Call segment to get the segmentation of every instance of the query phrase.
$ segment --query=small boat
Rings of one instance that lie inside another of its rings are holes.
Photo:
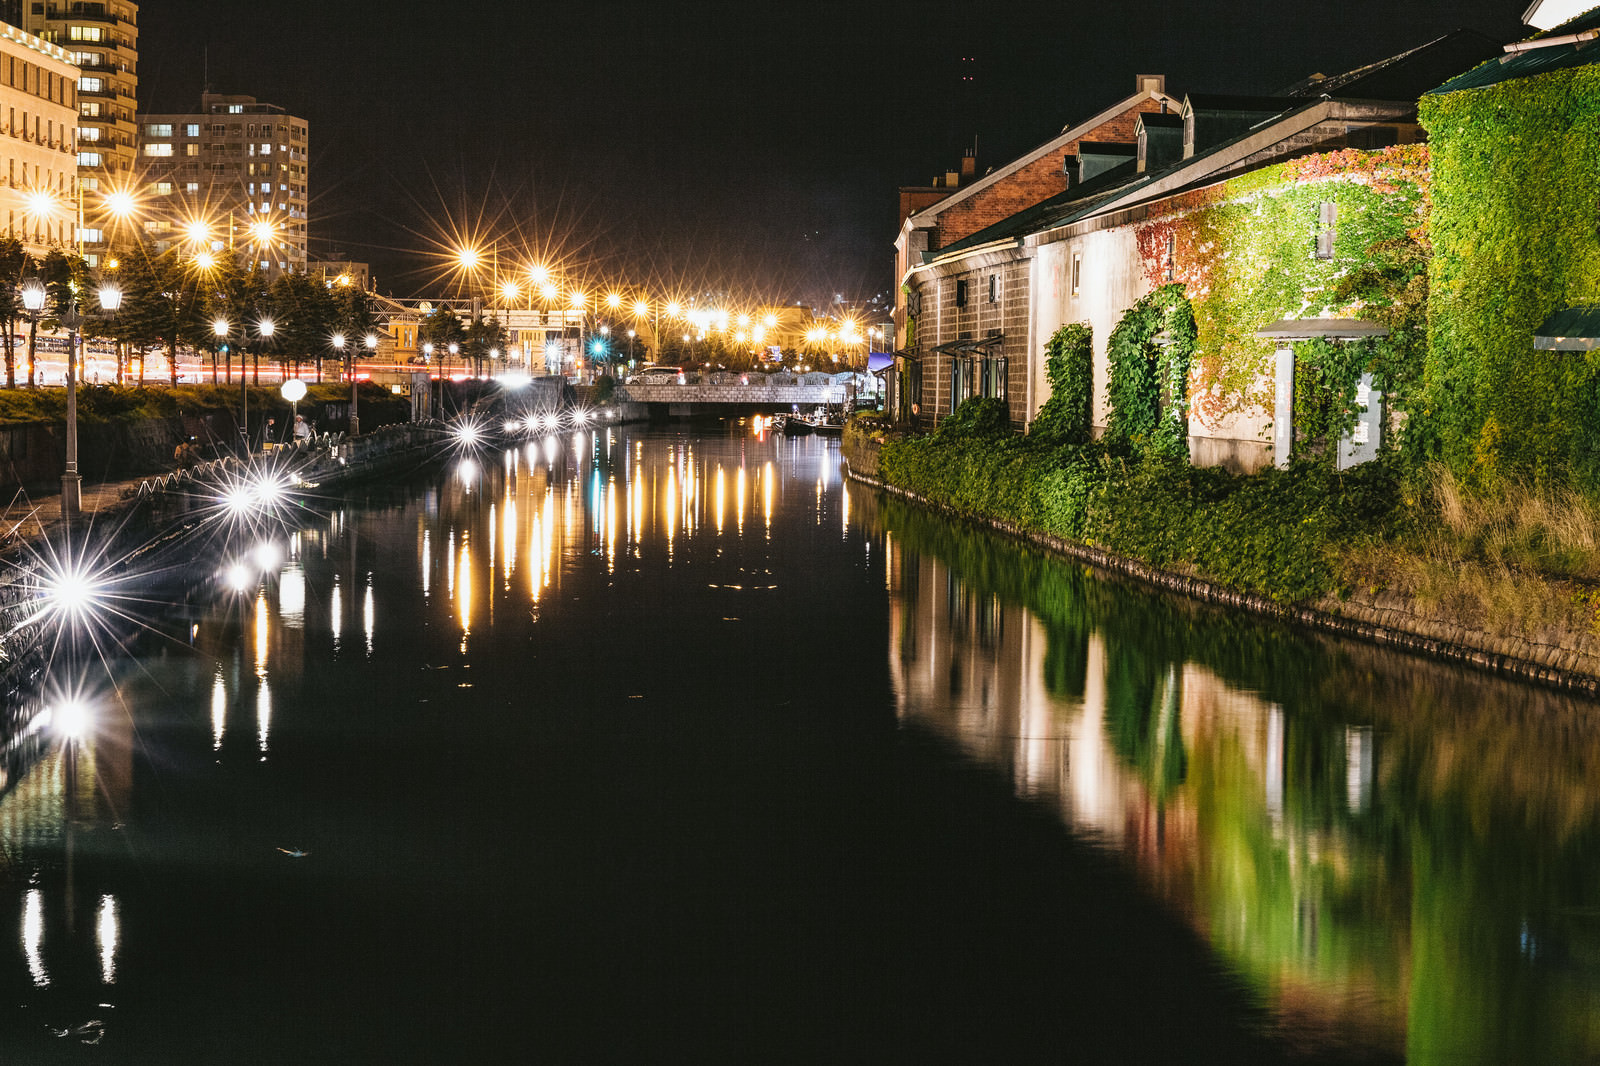
[[[782,432],[786,435],[805,435],[813,433],[815,429],[814,425],[806,419],[796,415],[785,418],[782,424]]]

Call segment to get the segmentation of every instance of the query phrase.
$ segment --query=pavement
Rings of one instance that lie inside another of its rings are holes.
[[[6,506],[0,520],[0,554],[24,544],[54,539],[63,527],[59,486],[55,492],[30,492],[19,489]],[[112,517],[130,505],[141,483],[162,475],[151,473],[139,478],[98,482],[84,481],[81,490],[81,524],[87,527]]]

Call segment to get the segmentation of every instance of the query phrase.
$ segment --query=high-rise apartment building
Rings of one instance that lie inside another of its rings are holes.
[[[113,218],[107,198],[114,192],[129,190],[136,180],[135,127],[137,108],[138,4],[124,0],[10,0],[7,20],[41,39],[64,48],[68,60],[78,68],[76,100],[78,115],[77,155],[78,179],[81,184],[84,227],[81,243],[91,264],[97,264],[112,236]]]
[[[75,87],[78,75],[62,49],[13,27],[0,24],[0,217],[6,236],[16,237],[36,256],[52,246],[69,246],[74,242],[77,217],[76,172],[73,131],[77,122]]]
[[[175,245],[207,245],[214,252],[230,250],[241,260],[273,273],[307,269],[308,129],[306,120],[289,115],[284,108],[260,102],[249,96],[205,93],[198,114],[141,114],[138,119],[140,176],[139,209],[146,240],[159,252]]]

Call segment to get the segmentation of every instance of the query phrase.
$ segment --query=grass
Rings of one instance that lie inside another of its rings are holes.
[[[1508,480],[1486,491],[1468,491],[1446,468],[1435,466],[1422,470],[1409,503],[1410,519],[1397,537],[1341,551],[1337,566],[1344,584],[1359,600],[1394,594],[1411,601],[1414,609],[1435,619],[1492,633],[1573,647],[1600,646],[1600,502],[1569,488],[1536,486]]]

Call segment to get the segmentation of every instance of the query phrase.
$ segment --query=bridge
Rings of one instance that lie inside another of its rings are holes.
[[[725,373],[702,376],[682,383],[631,383],[616,387],[611,402],[620,405],[648,405],[652,412],[675,416],[731,413],[735,410],[790,410],[796,407],[834,406],[847,404],[854,399],[854,385],[820,373],[794,375]]]

